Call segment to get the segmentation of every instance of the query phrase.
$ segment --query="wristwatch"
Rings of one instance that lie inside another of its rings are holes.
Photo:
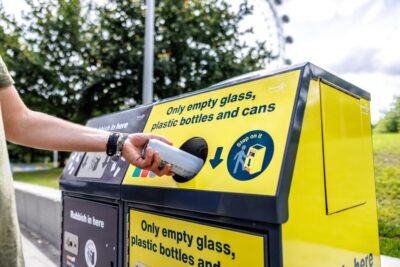
[[[114,156],[116,154],[117,150],[117,144],[120,134],[118,133],[111,133],[109,136],[108,141],[106,147],[106,154],[109,156]]]
[[[116,161],[117,160],[122,156],[122,152],[123,146],[128,136],[128,134],[120,133],[111,133],[108,139],[108,140],[106,148],[106,154]]]

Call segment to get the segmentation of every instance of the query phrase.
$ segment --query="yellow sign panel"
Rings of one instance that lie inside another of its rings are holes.
[[[206,162],[198,174],[188,182],[182,183],[176,182],[172,177],[148,177],[132,166],[128,169],[123,184],[201,190],[266,195],[275,195],[280,173],[299,79],[300,71],[297,70],[273,76],[183,98],[159,104],[154,106],[146,125],[144,132],[164,135],[172,141],[178,148],[188,140],[194,137],[204,138],[208,146],[208,154]]]
[[[241,267],[245,266],[260,267],[264,267],[264,237],[256,235],[214,227],[204,225],[152,214],[134,210],[130,210],[129,256],[129,267],[163,267],[167,266],[182,267],[194,266],[199,267]]]

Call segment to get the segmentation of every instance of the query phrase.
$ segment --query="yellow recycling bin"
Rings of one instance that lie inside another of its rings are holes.
[[[126,237],[125,241],[126,267],[176,267],[195,266],[200,267],[287,266],[380,267],[378,231],[370,120],[369,93],[307,62],[272,72],[257,72],[221,83],[203,90],[155,103],[145,123],[144,132],[160,134],[169,138],[175,146],[196,155],[204,160],[204,166],[194,178],[185,180],[178,177],[158,177],[130,165],[122,183],[121,197],[124,205]]]

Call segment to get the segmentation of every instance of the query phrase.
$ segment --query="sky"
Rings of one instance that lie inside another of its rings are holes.
[[[283,0],[283,5],[278,8],[278,13],[290,15],[290,23],[284,25],[285,34],[293,37],[294,43],[286,46],[286,55],[293,63],[310,62],[334,74],[371,93],[371,113],[374,124],[383,115],[382,111],[387,110],[392,102],[395,95],[400,96],[400,37],[400,1],[396,0]]]
[[[287,14],[290,18],[290,22],[284,25],[284,34],[293,37],[294,43],[286,46],[286,58],[290,59],[293,64],[304,62],[310,62],[338,76],[371,93],[371,106],[372,122],[377,122],[383,115],[382,111],[387,110],[392,102],[395,95],[400,96],[400,52],[397,51],[400,46],[400,0],[282,0],[283,4],[277,8],[278,14]],[[3,4],[8,12],[17,16],[26,8],[23,0],[3,0]],[[270,13],[266,12],[259,12],[250,23],[257,25],[265,25],[261,16]],[[265,10],[265,0],[252,0],[256,5],[256,10]],[[234,5],[241,0],[229,0]],[[265,36],[262,31],[257,35]]]

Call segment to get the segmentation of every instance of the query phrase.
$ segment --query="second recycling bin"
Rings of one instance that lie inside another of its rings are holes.
[[[62,190],[63,218],[62,223],[61,266],[65,267],[84,266],[92,267],[96,266],[119,267],[123,266],[123,242],[124,218],[121,197],[121,189],[120,185],[128,167],[128,163],[124,159],[114,161],[104,153],[83,153],[73,152],[64,170],[60,180],[60,186]],[[87,126],[105,130],[129,133],[142,131],[152,107],[143,107],[95,118],[88,121]]]

